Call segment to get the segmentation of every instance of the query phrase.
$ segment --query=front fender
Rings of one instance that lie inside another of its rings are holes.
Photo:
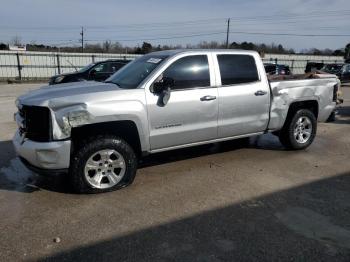
[[[140,138],[140,142],[142,151],[149,151],[149,133],[148,126],[147,109],[141,101],[126,100],[121,100],[117,101],[112,101],[94,102],[86,104],[82,104],[71,106],[57,111],[53,114],[55,120],[53,126],[54,127],[53,132],[55,139],[63,139],[69,137],[71,134],[71,129],[77,127],[90,124],[113,122],[126,120],[134,122],[137,128]]]

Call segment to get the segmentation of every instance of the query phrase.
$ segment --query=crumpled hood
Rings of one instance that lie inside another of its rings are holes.
[[[66,97],[69,98],[76,95],[81,95],[97,93],[120,90],[115,84],[109,83],[104,83],[92,81],[85,81],[81,82],[77,82],[62,84],[44,86],[37,90],[31,91],[23,95],[18,98],[20,104],[29,105],[43,106],[47,106],[49,102],[53,100],[58,99],[62,100]]]

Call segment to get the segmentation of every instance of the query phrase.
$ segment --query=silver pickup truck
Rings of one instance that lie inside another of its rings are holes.
[[[288,149],[304,149],[312,143],[316,134],[317,121],[325,121],[335,108],[339,81],[334,75],[317,75],[310,79],[294,79],[279,81],[269,81],[258,53],[251,51],[227,50],[173,50],[147,54],[133,61],[102,83],[94,82],[82,82],[44,87],[19,97],[16,102],[18,109],[15,118],[19,127],[13,140],[16,151],[27,167],[39,173],[57,173],[68,172],[71,183],[77,192],[102,192],[118,189],[131,184],[135,176],[139,158],[146,154],[245,137],[260,135],[269,132],[279,136],[281,143]]]

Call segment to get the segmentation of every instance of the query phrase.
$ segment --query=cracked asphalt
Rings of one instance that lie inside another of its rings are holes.
[[[109,193],[93,195],[79,195],[71,193],[67,186],[65,177],[40,177],[28,171],[16,158],[11,142],[16,126],[13,121],[14,101],[19,94],[37,88],[36,84],[0,85],[0,261],[227,261],[350,261],[350,86],[343,88],[345,100],[335,122],[319,124],[318,133],[314,143],[305,151],[285,151],[274,135],[265,135],[245,140],[226,142],[158,154],[142,159],[134,184],[127,188]]]

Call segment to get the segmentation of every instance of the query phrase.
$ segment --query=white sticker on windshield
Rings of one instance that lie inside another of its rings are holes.
[[[151,58],[146,61],[150,63],[155,63],[155,64],[159,63],[162,59],[156,58]]]

